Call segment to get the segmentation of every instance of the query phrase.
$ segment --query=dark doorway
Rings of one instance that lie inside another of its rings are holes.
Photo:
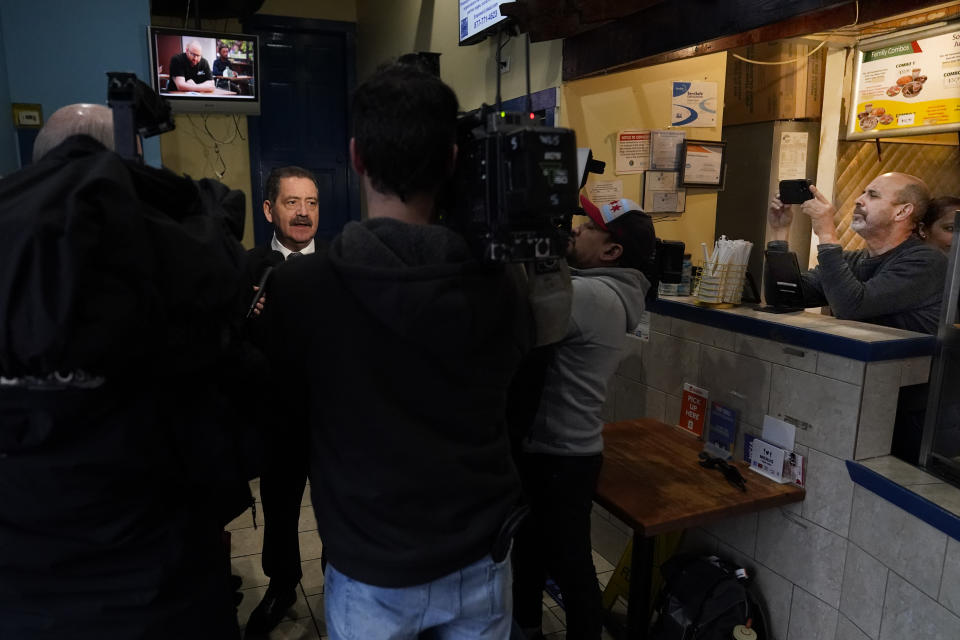
[[[320,240],[329,240],[339,232],[347,221],[359,219],[359,183],[349,164],[348,142],[349,138],[348,109],[350,96],[355,85],[355,25],[351,23],[255,15],[244,23],[244,31],[260,37],[261,116],[249,117],[251,175],[253,200],[254,238],[257,245],[268,243],[274,231],[262,214],[263,184],[270,170],[278,166],[297,165],[311,170],[316,174],[319,185],[320,218],[317,236]]]

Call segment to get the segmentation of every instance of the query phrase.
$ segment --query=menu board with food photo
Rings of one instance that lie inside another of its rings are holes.
[[[858,139],[934,133],[960,129],[960,25],[953,24],[920,34],[896,36],[860,46],[853,95],[847,139]]]

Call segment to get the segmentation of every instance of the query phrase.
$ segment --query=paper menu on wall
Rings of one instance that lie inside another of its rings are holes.
[[[780,138],[778,176],[778,180],[802,179],[806,177],[808,132],[782,132]]]
[[[617,135],[615,171],[616,175],[641,173],[649,167],[650,147],[650,130],[622,130]]]

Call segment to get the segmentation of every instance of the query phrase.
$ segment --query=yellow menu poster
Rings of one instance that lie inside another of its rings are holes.
[[[954,25],[933,30],[923,37],[912,38],[918,34],[893,38],[860,48],[847,136],[848,140],[941,132],[960,129],[960,28]]]

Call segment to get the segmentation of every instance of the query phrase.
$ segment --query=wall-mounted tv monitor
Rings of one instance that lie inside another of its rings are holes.
[[[500,13],[500,5],[514,1],[512,0],[459,0],[459,44],[462,46],[474,44],[480,42],[488,36],[492,28],[508,18]]]
[[[153,89],[168,99],[174,112],[217,112],[256,115],[260,113],[258,37],[251,35],[153,27],[148,27]]]

